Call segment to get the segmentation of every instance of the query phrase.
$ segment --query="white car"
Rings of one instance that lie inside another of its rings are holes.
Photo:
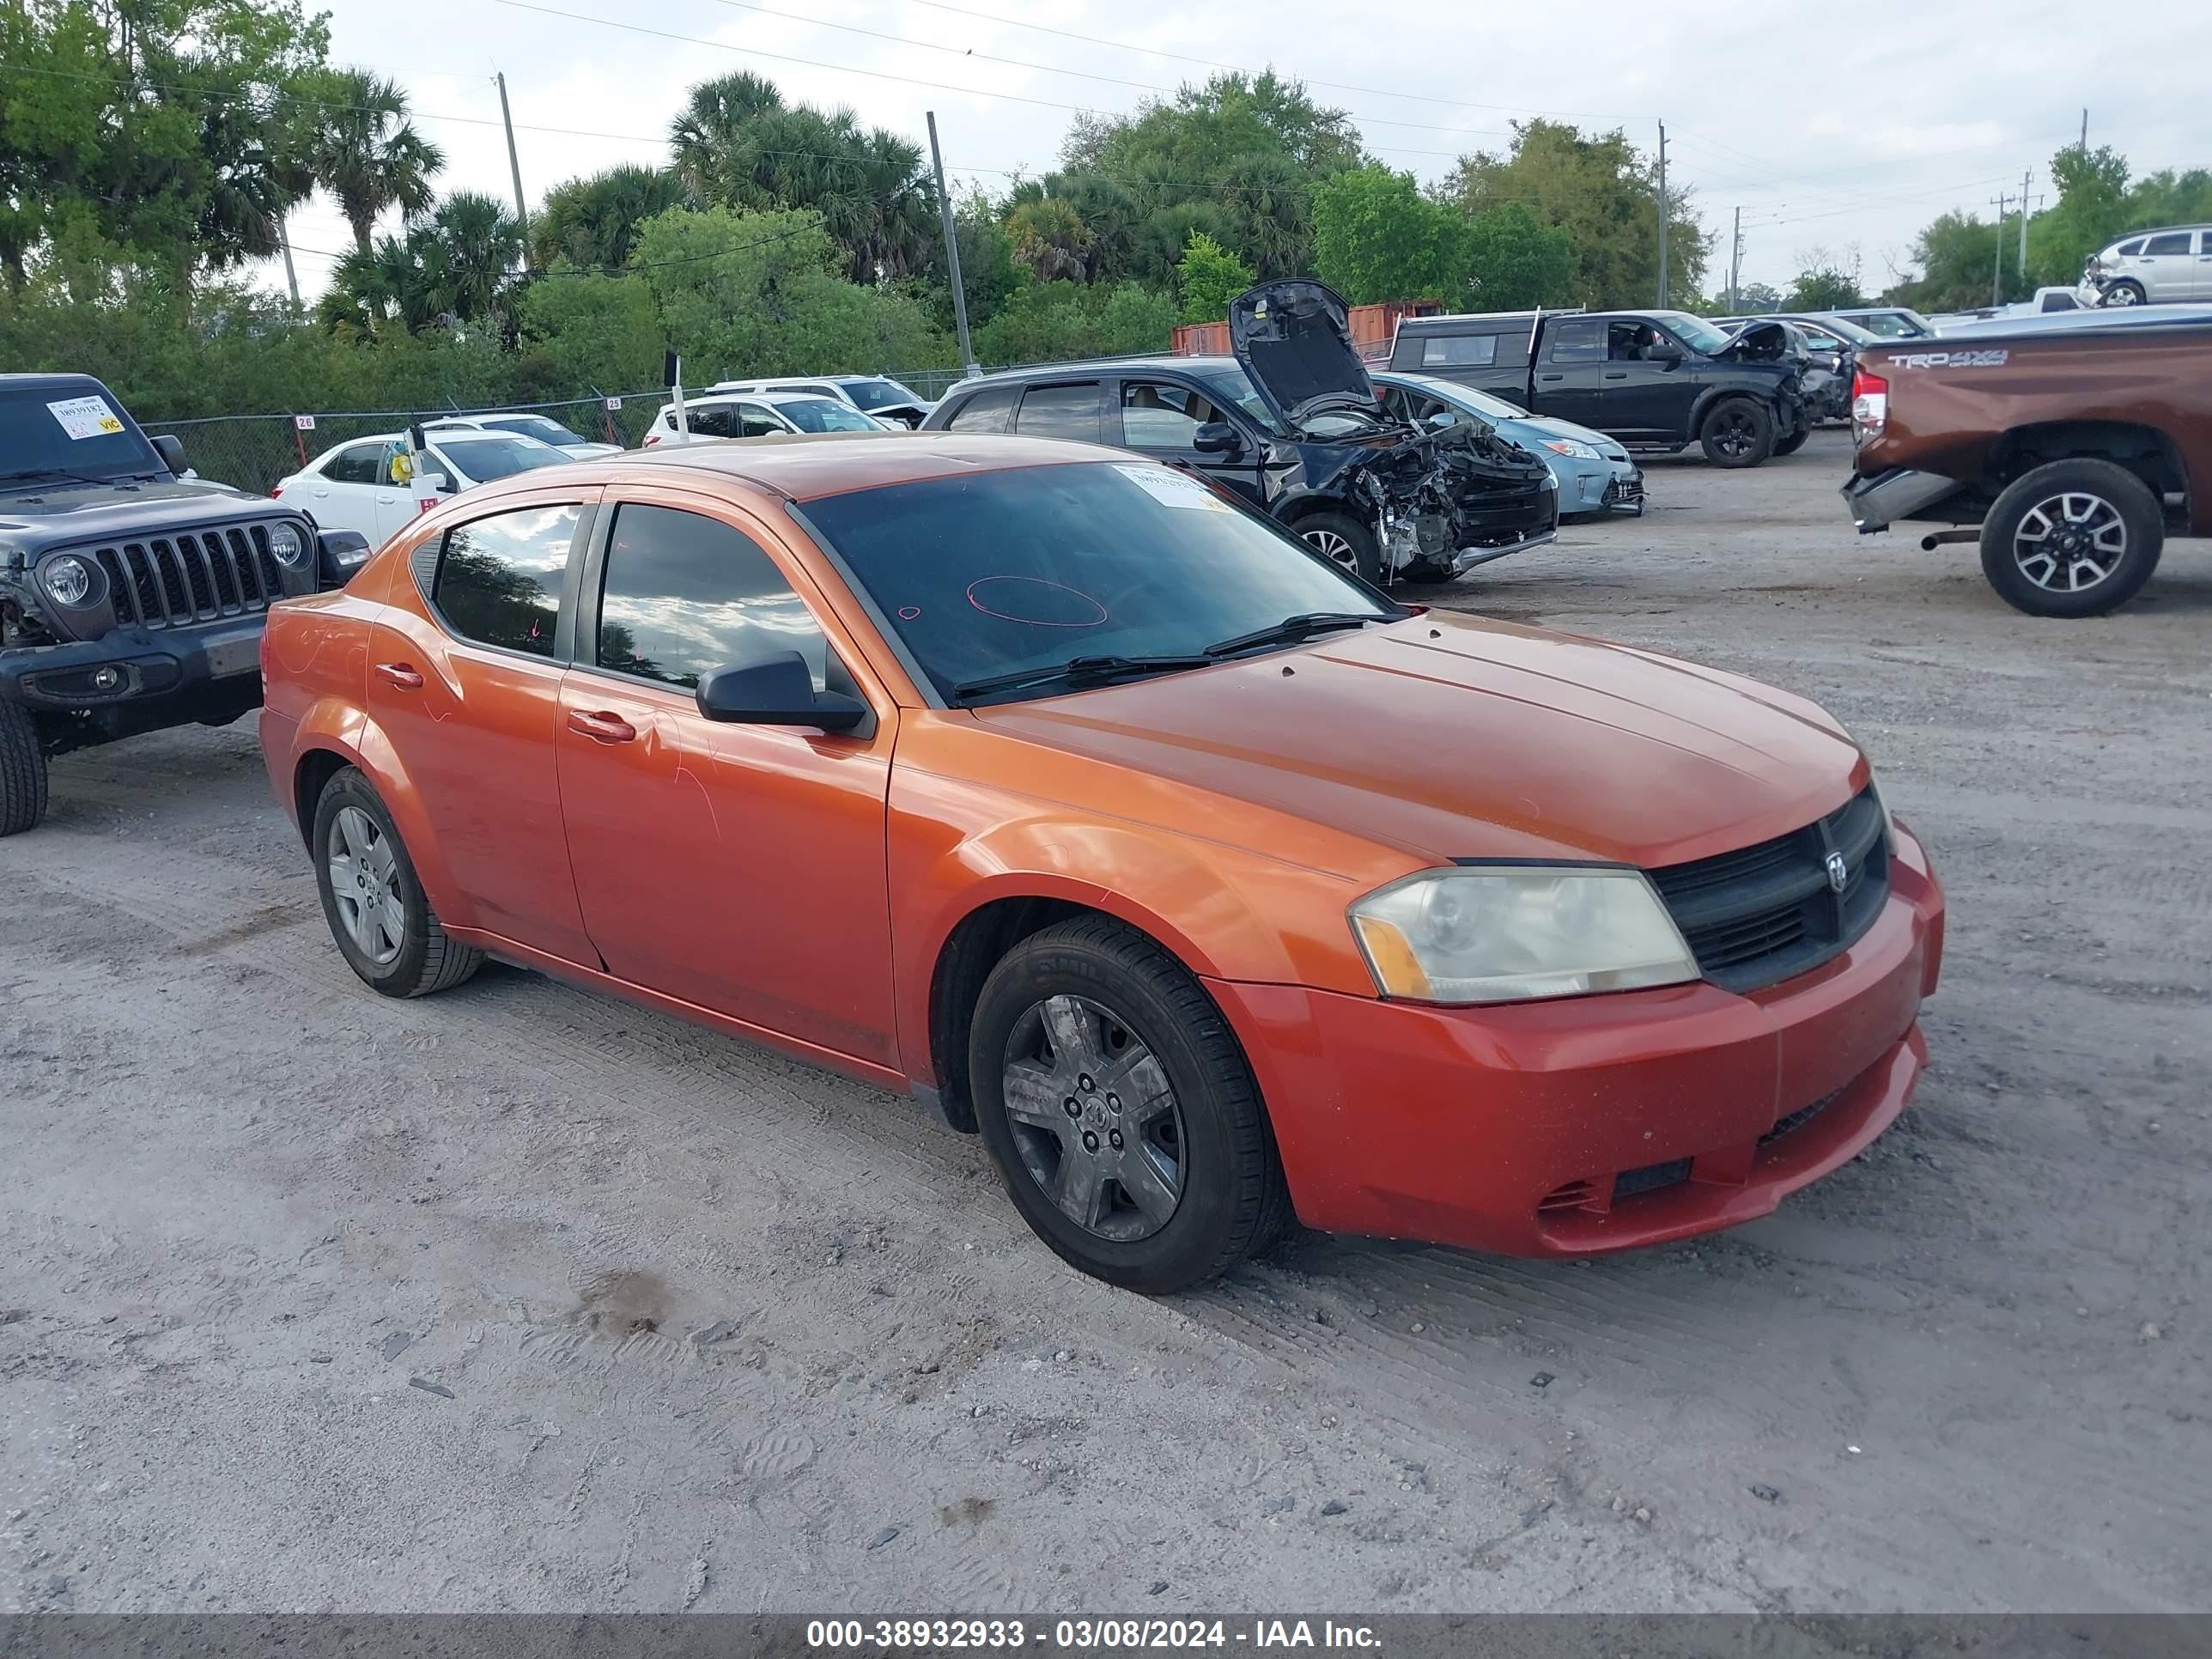
[[[376,434],[338,445],[316,457],[306,468],[283,479],[272,492],[275,498],[307,511],[321,531],[357,531],[375,548],[437,501],[480,483],[530,469],[565,464],[574,459],[571,453],[517,434],[446,428],[426,429],[424,477],[410,480],[403,461],[408,446],[404,434]]]
[[[645,446],[800,433],[858,432],[880,433],[890,427],[841,400],[817,395],[785,392],[762,392],[745,396],[716,392],[684,400],[688,437],[677,430],[673,404],[662,405],[643,440]]]
[[[532,412],[493,413],[447,417],[424,422],[425,432],[445,430],[471,430],[508,433],[530,437],[565,451],[572,460],[621,452],[622,445],[590,440],[545,416]]]
[[[869,415],[892,428],[917,429],[936,405],[888,376],[834,375],[811,377],[781,377],[718,382],[707,389],[712,393],[782,392],[833,398]]]

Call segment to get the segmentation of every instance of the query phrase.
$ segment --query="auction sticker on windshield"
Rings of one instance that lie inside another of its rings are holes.
[[[89,395],[47,404],[48,409],[71,440],[83,440],[119,434],[125,429],[120,418],[101,396]]]
[[[1121,465],[1115,468],[1160,502],[1174,507],[1226,512],[1227,507],[1209,486],[1186,473],[1157,466]]]

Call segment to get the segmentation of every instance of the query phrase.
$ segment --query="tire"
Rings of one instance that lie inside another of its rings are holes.
[[[2161,504],[2148,485],[2128,470],[2111,462],[2085,459],[2057,461],[2035,467],[2001,493],[1984,521],[1980,538],[1982,564],[1989,583],[2007,603],[2032,616],[2070,618],[2106,614],[2134,596],[2152,575],[2162,550],[2164,517]]]
[[[1206,1280],[1278,1240],[1292,1220],[1289,1194],[1258,1088],[1228,1024],[1194,976],[1151,939],[1113,919],[1092,915],[1049,927],[1022,941],[992,969],[977,999],[968,1049],[969,1078],[981,1135],[1018,1212],[1050,1249],[1081,1272],[1143,1294],[1168,1294]]]
[[[2112,282],[2104,291],[2100,301],[2100,307],[2120,307],[2140,306],[2148,302],[2147,292],[2140,283],[2129,278]]]
[[[1802,449],[1811,435],[1812,429],[1809,425],[1799,428],[1775,442],[1771,453],[1777,457],[1784,457],[1794,453]]]
[[[0,702],[0,837],[22,833],[37,826],[44,818],[48,803],[48,767],[34,722],[28,712],[17,704]]]
[[[1376,587],[1383,584],[1379,547],[1374,530],[1346,514],[1321,511],[1297,520],[1293,532],[1320,553]]]
[[[1773,412],[1755,398],[1737,396],[1721,398],[1708,412],[1700,426],[1700,441],[1706,460],[1717,466],[1732,469],[1755,466],[1764,462],[1775,449]]]
[[[318,888],[327,924],[348,965],[375,992],[395,998],[412,998],[452,988],[473,975],[483,962],[483,952],[451,939],[429,906],[407,851],[381,802],[360,770],[348,766],[333,775],[317,802],[311,840]],[[362,889],[340,898],[338,884],[349,870],[363,879]],[[356,918],[372,915],[384,926],[373,934],[356,931]],[[378,902],[380,894],[395,902],[401,936],[395,945],[389,939],[393,903]]]

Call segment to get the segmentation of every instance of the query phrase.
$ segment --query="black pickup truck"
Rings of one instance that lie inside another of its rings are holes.
[[[188,476],[178,439],[147,436],[99,380],[76,374],[0,374],[0,836],[31,830],[45,814],[48,757],[138,733],[189,723],[225,725],[260,703],[259,648],[266,609],[274,599],[340,585],[369,554],[365,538],[350,532],[319,534],[311,519],[283,505]]]
[[[1733,337],[1701,318],[1674,311],[1485,313],[1402,319],[1399,325],[1389,366],[1394,370],[1455,380],[1519,405],[1538,416],[1562,419],[1605,433],[1631,449],[1673,453],[1699,443],[1708,461],[1723,467],[1748,467],[1802,447],[1813,423],[1802,396],[1806,364],[1801,343],[1782,325],[1757,320]]]

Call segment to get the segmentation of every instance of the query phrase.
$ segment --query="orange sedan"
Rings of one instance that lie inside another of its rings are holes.
[[[1940,966],[1943,898],[1922,847],[1883,807],[1862,753],[1815,705],[1745,679],[1616,646],[1395,604],[1182,471],[1087,445],[939,433],[711,445],[540,471],[451,501],[393,539],[342,591],[278,605],[265,633],[262,742],[274,789],[304,836],[337,948],[369,987],[398,997],[453,988],[489,955],[628,997],[908,1093],[985,1141],[1015,1204],[1045,1243],[1085,1272],[1148,1292],[1190,1285],[1266,1246],[1290,1223],[1530,1255],[1579,1255],[1681,1237],[1758,1217],[1870,1142],[1901,1111],[1925,1060],[1917,1015]]]

